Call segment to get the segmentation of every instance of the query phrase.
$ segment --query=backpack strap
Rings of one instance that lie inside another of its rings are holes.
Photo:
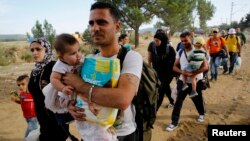
[[[121,46],[121,48],[119,50],[117,57],[120,61],[120,67],[122,71],[122,69],[124,60],[126,55],[129,50],[123,46]]]
[[[238,36],[236,34],[235,37],[238,45]],[[225,38],[226,41],[228,38],[228,34]]]
[[[170,51],[170,44],[168,44],[170,43],[166,44],[166,56],[168,56]],[[155,44],[154,46],[153,44],[152,49],[154,54],[157,55],[158,55],[156,48]]]
[[[180,49],[179,54],[179,58],[180,58],[184,50],[185,49]]]
[[[170,50],[169,52],[170,48],[170,44],[168,43],[166,46],[166,54],[168,57]]]

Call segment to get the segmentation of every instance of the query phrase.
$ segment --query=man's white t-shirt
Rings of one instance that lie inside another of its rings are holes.
[[[140,79],[141,77],[142,67],[143,61],[142,57],[138,52],[131,50],[126,54],[124,61],[123,62],[123,66],[121,71],[121,75],[126,74],[132,74],[136,76]],[[128,135],[132,133],[136,130],[135,115],[135,108],[133,104],[131,102],[131,104],[128,108],[124,110],[124,116],[121,128],[117,129],[116,130],[117,136],[123,136]],[[101,54],[102,53],[99,53],[92,56],[93,57],[102,57]],[[117,58],[117,55],[115,55],[110,58]]]
[[[181,56],[179,56],[179,52],[183,50],[179,50],[177,54],[176,55],[176,59],[179,59],[180,63],[181,70],[183,70],[187,67],[189,63],[187,58],[186,57],[184,50],[183,51],[181,54]],[[203,77],[203,73],[199,73],[201,74],[197,74],[196,78],[197,80],[198,81],[202,79]],[[187,52],[186,53],[188,57],[191,53],[192,53],[195,48],[193,46],[192,50],[191,50]],[[191,83],[190,77],[187,77],[187,78],[186,82],[189,83]],[[180,76],[180,80],[183,80],[183,78],[181,74]]]

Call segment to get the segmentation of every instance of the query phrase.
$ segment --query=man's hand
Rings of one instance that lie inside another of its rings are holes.
[[[193,75],[194,75],[194,73],[185,71],[184,69],[181,74],[187,77],[189,77]]]
[[[72,117],[76,120],[81,121],[85,121],[86,119],[85,120],[86,115],[84,113],[84,109],[82,108],[78,108],[80,107],[75,106],[76,102],[75,100],[71,100],[69,103],[68,108],[68,110]]]
[[[83,82],[83,81],[78,75],[70,73],[66,73],[62,78],[62,82],[67,85],[69,85],[76,89],[78,86],[79,84],[80,86]]]

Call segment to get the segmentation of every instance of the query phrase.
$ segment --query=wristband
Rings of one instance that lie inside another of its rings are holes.
[[[94,85],[92,85],[89,90],[88,95],[88,102],[91,102],[93,89],[94,87]]]
[[[180,73],[181,75],[183,71],[181,69]]]

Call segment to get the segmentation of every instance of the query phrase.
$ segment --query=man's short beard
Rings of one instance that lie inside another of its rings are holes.
[[[185,46],[183,46],[187,49],[190,49],[191,48],[191,44],[190,43],[188,44]]]

